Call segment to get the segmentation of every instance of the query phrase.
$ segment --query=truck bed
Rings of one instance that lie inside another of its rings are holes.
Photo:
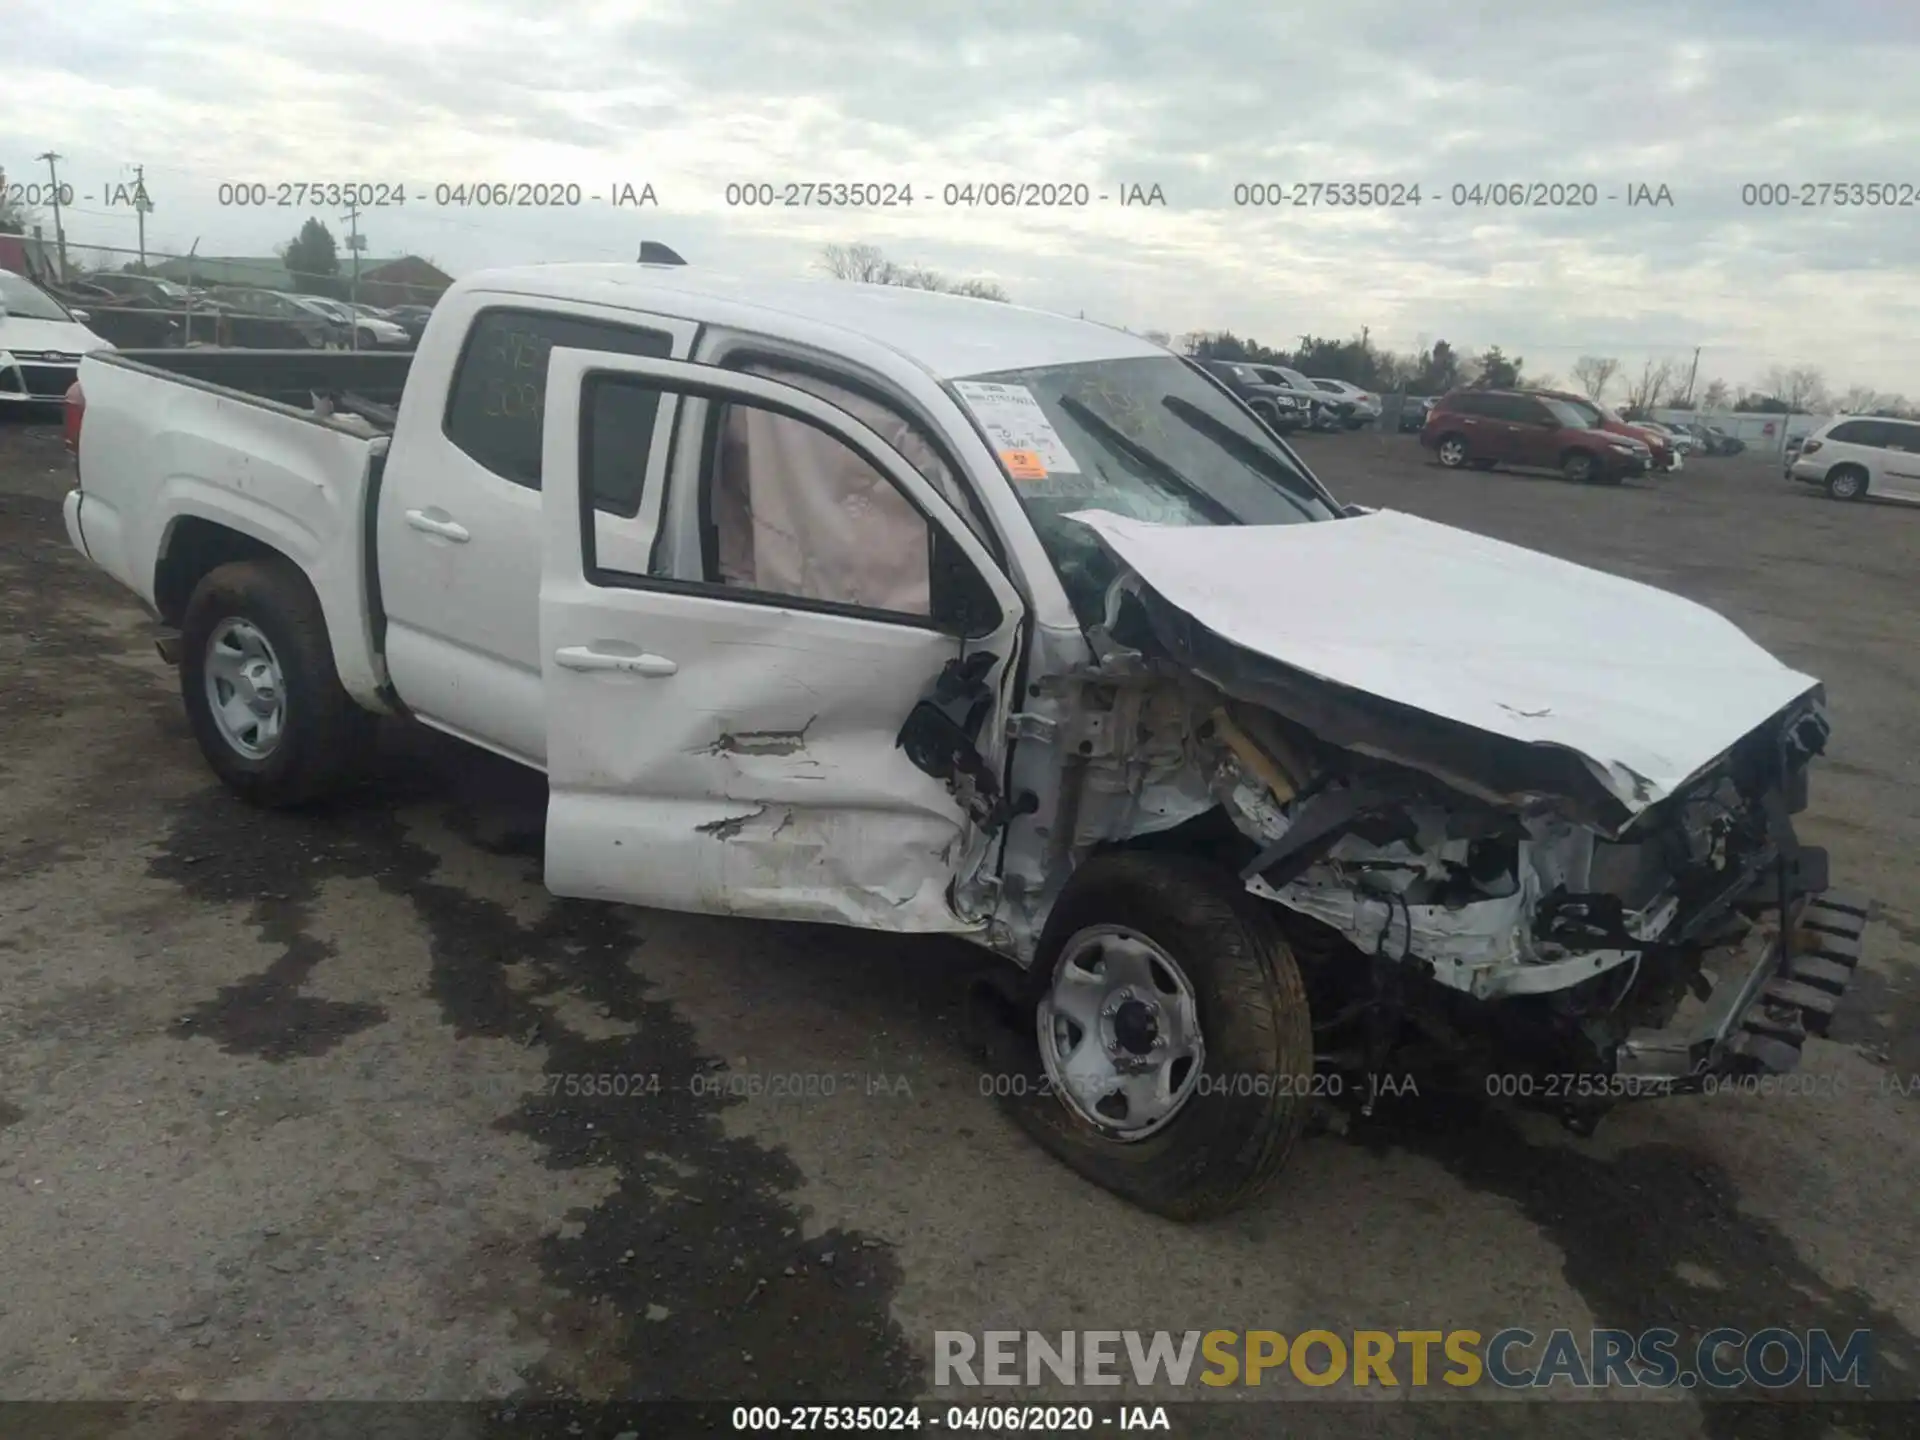
[[[189,347],[179,348],[122,350],[100,358],[110,363],[139,366],[206,389],[237,394],[283,406],[315,418],[325,418],[326,409],[316,410],[315,396],[332,402],[333,413],[354,413],[376,430],[391,432],[393,410],[399,403],[414,353]]]

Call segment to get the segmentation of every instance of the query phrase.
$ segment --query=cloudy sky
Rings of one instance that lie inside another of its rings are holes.
[[[151,196],[150,248],[268,254],[315,209],[222,207],[222,181],[404,183],[408,203],[366,213],[369,254],[425,253],[452,272],[539,259],[630,259],[642,237],[665,240],[695,263],[741,273],[804,273],[830,242],[872,242],[893,258],[997,280],[1019,301],[1148,330],[1230,329],[1273,344],[1361,330],[1397,349],[1445,338],[1462,350],[1494,344],[1563,379],[1582,353],[1700,362],[1700,377],[1757,382],[1770,366],[1819,366],[1829,383],[1920,396],[1920,12],[1913,0],[1603,0],[1583,5],[1367,0],[1289,9],[1225,0],[1118,7],[1067,0],[807,0],[341,0],[315,7],[233,0],[64,0],[8,6],[0,96],[0,159],[10,185],[44,181],[48,149],[78,196],[65,217],[70,244],[133,246],[137,227],[112,190],[143,163]],[[910,184],[914,205],[881,211],[728,207],[728,184],[793,181]],[[1418,183],[1423,203],[1394,210],[1236,206],[1236,184],[1318,182]],[[991,209],[943,204],[946,186],[994,181],[1085,184],[1097,199],[1085,209]],[[498,180],[580,185],[580,206],[515,211],[435,203],[435,187]],[[1879,182],[1909,201],[1905,209],[1743,204],[1743,186]],[[1599,205],[1565,210],[1453,204],[1454,188],[1499,182],[1593,185]],[[615,209],[605,199],[618,184],[652,185],[659,208]],[[1167,205],[1121,208],[1118,193],[1158,184]],[[1629,206],[1639,185],[1668,188],[1672,204]]]

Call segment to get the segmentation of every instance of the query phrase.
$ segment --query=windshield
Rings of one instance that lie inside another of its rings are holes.
[[[1564,427],[1579,429],[1595,428],[1598,418],[1597,414],[1591,413],[1588,407],[1550,397],[1541,397],[1541,402]]]
[[[1255,420],[1182,361],[1170,355],[1064,365],[983,375],[956,382],[954,388],[1001,454],[1019,498],[1084,625],[1103,619],[1105,593],[1118,568],[1091,530],[1065,516],[1089,508],[1165,525],[1273,525],[1332,519],[1337,513],[1317,484]]]
[[[25,278],[9,271],[0,270],[0,298],[10,316],[29,320],[70,321],[71,317],[59,303]]]

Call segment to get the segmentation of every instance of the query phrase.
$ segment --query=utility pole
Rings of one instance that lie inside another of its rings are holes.
[[[145,216],[153,208],[144,186],[144,165],[135,165],[136,182],[135,205],[138,227],[139,264],[140,272],[144,274],[147,268],[145,244]]]
[[[64,234],[60,211],[60,190],[55,162],[62,157],[50,150],[36,157],[48,163],[52,194],[51,202],[56,231],[56,240],[60,277],[63,284],[67,277],[67,263]]]
[[[356,201],[346,218],[350,226],[348,246],[352,261],[349,296],[349,307],[357,303],[360,253],[365,243],[358,230],[359,209]],[[350,347],[357,351],[358,329],[356,310],[354,323],[350,331]]]
[[[1699,346],[1694,349],[1693,359],[1686,390],[1687,403],[1689,409],[1693,408],[1694,400],[1694,390],[1701,350]]]

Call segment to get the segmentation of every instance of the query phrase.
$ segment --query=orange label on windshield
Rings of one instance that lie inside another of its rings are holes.
[[[1009,449],[999,453],[1013,480],[1041,480],[1046,478],[1048,473],[1042,460],[1038,453],[1030,450]]]

